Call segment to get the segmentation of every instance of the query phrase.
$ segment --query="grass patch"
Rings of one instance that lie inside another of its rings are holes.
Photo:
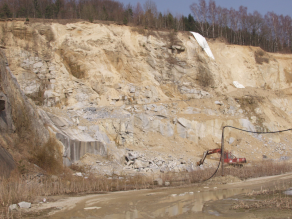
[[[152,179],[153,178],[140,175],[119,177],[94,176],[89,174],[86,178],[72,175],[72,170],[67,169],[57,177],[50,177],[49,175],[37,176],[28,179],[17,175],[8,179],[2,179],[0,182],[0,211],[4,210],[7,214],[9,205],[18,203],[21,201],[27,201],[33,203],[37,203],[36,197],[46,197],[55,195],[74,194],[90,194],[120,191],[153,188]]]
[[[224,168],[224,175],[228,178],[232,180],[233,183],[236,178],[241,180],[245,180],[250,178],[254,178],[266,176],[278,175],[292,171],[292,167],[289,163],[285,162],[278,162],[280,163],[269,161],[264,161],[262,162],[256,163],[252,166],[243,166],[242,168],[234,167]],[[174,173],[170,172],[161,174],[161,178],[165,181],[169,182],[173,185],[181,185],[193,183],[198,183],[203,182],[211,176],[215,172],[216,168],[208,168],[208,169],[193,171],[194,172]],[[221,184],[228,183],[223,179],[215,179],[213,177],[210,183],[214,183]],[[214,177],[218,177],[221,178],[221,167]]]

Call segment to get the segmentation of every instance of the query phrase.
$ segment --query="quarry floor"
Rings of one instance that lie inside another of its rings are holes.
[[[280,175],[250,179],[244,181],[225,184],[219,184],[215,181],[196,184],[191,186],[175,188],[162,188],[151,190],[142,190],[89,195],[73,197],[63,196],[50,197],[47,203],[33,205],[32,208],[22,214],[22,218],[107,218],[115,219],[126,218],[207,218],[259,218],[289,218],[290,210],[259,209],[247,210],[231,210],[231,206],[241,197],[240,194],[245,194],[249,192],[264,189],[272,189],[291,186],[292,173],[288,173]]]

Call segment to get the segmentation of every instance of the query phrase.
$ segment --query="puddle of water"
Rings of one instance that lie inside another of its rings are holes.
[[[206,202],[224,199],[242,193],[249,191],[241,188],[234,188],[236,189],[210,190],[198,193],[196,190],[176,193],[172,193],[171,191],[165,191],[165,193],[160,194],[150,193],[146,194],[144,193],[133,196],[119,194],[117,198],[104,202],[101,200],[95,201],[91,199],[66,213],[58,213],[51,218],[62,218],[65,214],[67,219],[71,217],[75,219],[80,218],[90,218],[117,219],[129,219],[152,218],[170,218],[175,217],[184,218],[184,215],[195,215],[199,212],[202,212],[203,207]],[[221,214],[217,211],[209,210],[208,213],[213,216],[218,216]],[[90,207],[96,205],[100,207]],[[87,206],[89,204],[92,206]]]
[[[102,207],[86,207],[88,208],[84,208],[84,210],[91,210],[100,209]]]
[[[77,204],[75,208],[71,209],[66,212],[58,212],[50,218],[72,218],[76,219],[81,218],[123,219],[166,218],[184,219],[199,218],[203,218],[207,219],[212,218],[248,218],[249,213],[244,212],[240,213],[235,212],[231,213],[236,215],[230,215],[230,204],[238,200],[237,195],[250,192],[255,189],[260,189],[266,186],[275,186],[274,181],[267,182],[265,179],[256,183],[248,183],[244,182],[237,185],[217,185],[216,189],[213,187],[208,188],[200,187],[162,189],[147,191],[148,190],[127,192],[113,193],[102,195],[98,195],[81,202]]]
[[[219,212],[212,210],[208,210],[208,212],[207,210],[208,214],[216,216],[220,216]]]
[[[292,189],[291,188],[283,193],[286,195],[292,195]]]

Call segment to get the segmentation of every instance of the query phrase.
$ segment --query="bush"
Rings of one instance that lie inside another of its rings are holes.
[[[257,64],[269,63],[269,58],[263,56],[267,55],[266,54],[263,50],[259,49],[260,50],[255,51],[254,56],[255,54],[255,60]]]
[[[93,16],[89,16],[89,18],[88,18],[90,23],[93,23]]]
[[[125,25],[129,24],[128,23],[128,19],[125,17],[124,16],[123,23]]]
[[[37,165],[49,173],[53,174],[57,174],[61,172],[62,172],[63,169],[62,158],[59,151],[58,147],[59,147],[56,139],[51,136],[49,140],[45,145],[41,146],[37,149],[35,151],[31,158],[30,157],[29,161]]]
[[[133,28],[132,27],[132,31],[139,33],[137,34],[145,35],[146,33],[144,28],[140,26],[138,26]]]
[[[209,69],[202,64],[200,62],[199,67],[199,71],[197,76],[197,80],[200,86],[205,87],[203,88],[214,86],[215,83],[214,80],[213,76]]]

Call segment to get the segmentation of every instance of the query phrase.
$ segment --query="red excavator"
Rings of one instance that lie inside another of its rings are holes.
[[[244,162],[245,164],[246,162],[246,158],[236,158],[231,152],[225,151],[224,152],[224,163],[235,166],[242,166]],[[199,166],[203,164],[205,160],[207,155],[216,153],[221,154],[221,149],[219,148],[217,149],[213,149],[205,151],[202,158],[197,164]]]

